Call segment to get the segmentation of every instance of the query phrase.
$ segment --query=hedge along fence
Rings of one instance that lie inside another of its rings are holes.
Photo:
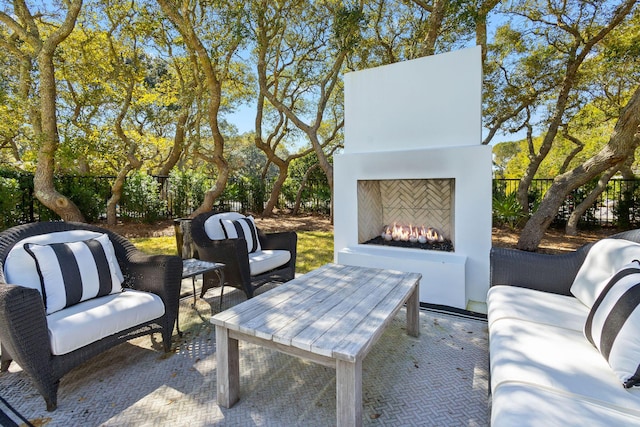
[[[614,227],[622,229],[631,229],[640,227],[640,179],[611,179],[606,188],[580,218],[578,226],[583,229],[599,227]],[[527,218],[522,216],[516,197],[519,179],[493,179],[493,213],[494,223],[507,225],[515,227],[524,223]],[[597,183],[596,179],[575,190],[567,196],[559,209],[552,226],[563,227],[576,207],[586,198],[595,187]],[[537,179],[532,182],[528,197],[529,207],[531,212],[535,211],[543,196],[553,183],[553,179]]]
[[[195,172],[173,172],[170,176],[153,176],[142,173],[132,174],[126,181],[123,197],[117,210],[119,219],[144,222],[187,217],[202,203],[206,190],[214,184],[214,178]],[[626,229],[640,227],[640,179],[627,180],[616,179],[610,181],[606,189],[595,203],[582,216],[579,224],[580,228],[611,226]],[[21,223],[60,219],[57,215],[40,203],[33,195],[33,174],[0,169],[0,230]],[[89,222],[95,222],[106,217],[106,204],[111,194],[110,187],[115,178],[111,176],[56,176],[55,181],[56,189],[76,203]],[[261,213],[270,195],[273,183],[251,178],[232,178],[223,194],[216,202],[214,210]],[[515,197],[519,179],[493,179],[493,209],[494,223],[500,225],[519,226],[525,221]],[[327,181],[310,181],[302,194],[300,206],[301,211],[328,214],[330,207],[330,192]],[[576,206],[584,199],[595,185],[595,180],[571,193],[560,208],[554,222],[555,226],[563,226]],[[276,206],[281,209],[293,209],[299,183],[286,182]],[[552,179],[538,179],[533,182],[529,197],[530,207],[533,211],[552,183]]]
[[[203,201],[205,192],[214,184],[215,178],[195,172],[174,172],[168,176],[153,176],[143,173],[132,173],[126,180],[122,199],[116,209],[119,219],[150,223],[155,221],[189,216]],[[23,223],[61,219],[55,213],[44,206],[34,197],[33,174],[24,172],[0,169],[0,229]],[[70,198],[79,208],[88,222],[95,222],[106,217],[107,202],[111,195],[111,186],[116,177],[110,176],[81,176],[61,175],[54,178],[56,189]],[[213,209],[221,211],[231,210],[241,212],[262,212],[271,192],[274,183],[248,178],[231,178],[223,194],[216,202]],[[303,192],[299,211],[328,214],[330,207],[330,191],[326,181],[310,181]],[[290,182],[284,186],[276,206],[281,209],[293,209],[298,185]]]

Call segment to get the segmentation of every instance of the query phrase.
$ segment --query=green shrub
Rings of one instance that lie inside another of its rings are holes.
[[[106,209],[106,198],[94,191],[93,186],[87,186],[86,183],[74,182],[65,193],[69,198],[78,208],[82,212],[87,222],[94,222],[98,220],[100,216]]]
[[[179,171],[175,170],[170,173],[169,178],[169,193],[172,216],[175,218],[185,217],[192,213],[203,202],[205,192],[207,191],[209,178],[204,173],[189,170],[185,171]]]
[[[167,208],[167,204],[165,200],[160,200],[160,184],[154,177],[138,171],[132,174],[125,182],[121,207],[121,217],[127,219],[141,221],[148,223],[152,223],[163,217]]]
[[[502,192],[496,192],[493,197],[493,220],[495,225],[503,225],[512,228],[516,228],[526,217],[517,199],[517,193],[513,192],[506,194]]]
[[[20,213],[21,195],[19,180],[15,178],[10,178],[0,177],[0,226],[2,230],[18,224],[20,222],[21,212]]]

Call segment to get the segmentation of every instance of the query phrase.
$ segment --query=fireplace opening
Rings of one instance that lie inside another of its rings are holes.
[[[359,243],[395,247],[454,252],[454,230],[453,223],[455,178],[446,179],[401,179],[379,180],[360,180],[357,185],[358,203],[358,235]]]

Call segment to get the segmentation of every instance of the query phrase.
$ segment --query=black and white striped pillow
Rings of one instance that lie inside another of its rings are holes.
[[[52,313],[89,299],[122,291],[121,271],[117,262],[112,244],[107,235],[105,234],[96,238],[74,242],[45,244],[26,243],[23,248],[35,261],[41,284],[41,291],[45,305],[47,314]]]
[[[640,261],[635,260],[631,263],[626,265],[613,275],[595,301],[586,320],[584,331],[586,337],[601,353],[623,384],[625,388],[629,388],[640,385]]]
[[[261,250],[260,241],[259,243],[258,232],[253,217],[249,216],[250,217],[242,218],[235,220],[229,220],[221,219],[220,223],[223,230],[224,234],[227,239],[238,238],[243,238],[246,240],[248,252],[251,253],[257,252]]]

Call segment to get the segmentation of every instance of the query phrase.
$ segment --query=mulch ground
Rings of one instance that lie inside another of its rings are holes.
[[[333,225],[326,216],[316,215],[303,215],[295,216],[287,214],[280,214],[267,218],[262,218],[258,215],[254,215],[258,228],[266,232],[287,231],[333,231]],[[563,230],[555,229],[548,230],[539,247],[539,252],[546,253],[561,253],[573,250],[580,246],[614,234],[619,231],[607,228],[603,229],[579,231],[577,236],[566,236]],[[164,220],[152,224],[130,223],[120,223],[114,226],[109,226],[104,223],[96,224],[129,238],[138,237],[151,237],[174,236],[175,232],[173,220]],[[499,247],[515,248],[520,233],[516,230],[494,227],[492,231],[492,245]]]

